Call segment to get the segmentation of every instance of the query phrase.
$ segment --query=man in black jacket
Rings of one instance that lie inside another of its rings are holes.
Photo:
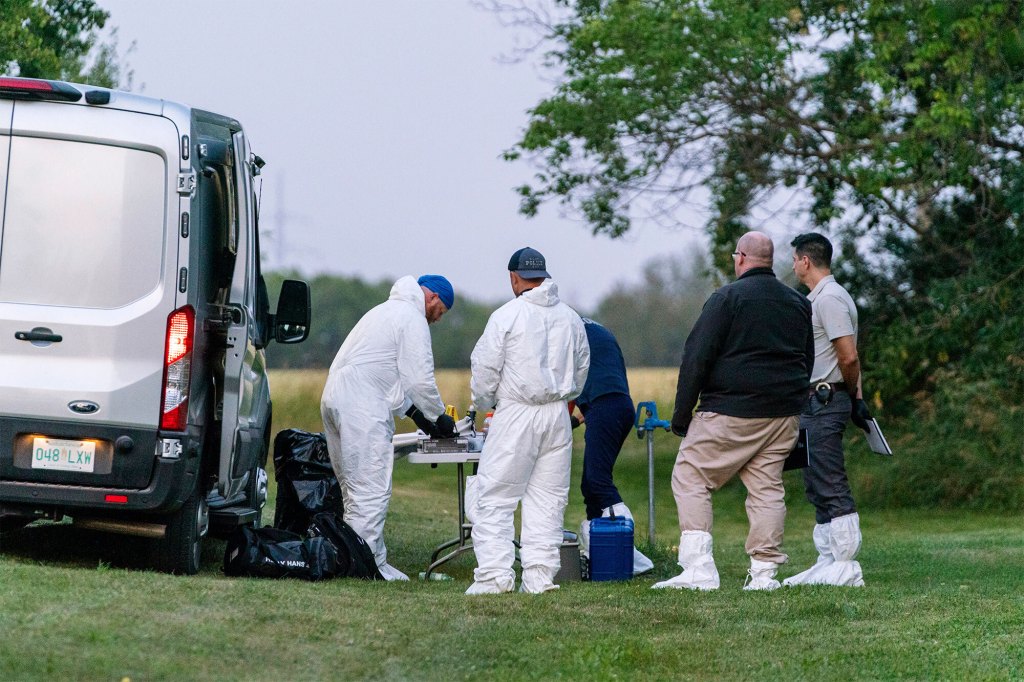
[[[712,554],[712,492],[738,474],[748,491],[746,506],[750,526],[745,550],[752,560],[746,590],[773,590],[781,585],[774,577],[778,567],[788,559],[781,551],[785,514],[782,468],[798,436],[799,415],[806,399],[814,352],[810,304],[797,292],[777,279],[772,270],[774,248],[770,238],[761,232],[748,232],[739,239],[733,257],[737,280],[711,295],[686,342],[679,374],[672,430],[683,438],[671,479],[681,527],[678,561],[683,573],[653,586],[659,588],[718,589],[719,578]]]

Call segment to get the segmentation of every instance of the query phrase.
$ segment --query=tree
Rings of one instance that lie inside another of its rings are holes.
[[[595,233],[621,235],[641,212],[671,217],[673,208],[696,190],[706,191],[707,225],[715,265],[725,273],[735,239],[753,226],[752,211],[780,192],[794,192],[805,200],[803,220],[792,232],[815,228],[830,235],[840,248],[834,270],[855,296],[862,314],[860,344],[867,397],[893,428],[901,456],[861,480],[868,497],[889,504],[968,505],[1019,510],[1024,503],[1024,407],[1024,318],[1019,309],[1024,296],[1024,67],[1021,0],[553,0],[565,12],[544,26],[547,64],[562,75],[552,94],[532,108],[523,138],[505,156],[531,158],[539,168],[533,183],[519,188],[522,212],[532,216],[545,201],[557,200],[581,212]],[[527,20],[544,15],[520,11]]]
[[[679,195],[701,185],[712,190],[713,232],[720,251],[732,244],[753,201],[782,186],[804,186],[815,198],[809,215],[818,225],[878,223],[924,235],[955,200],[983,197],[985,210],[1008,214],[998,180],[1018,171],[1024,136],[1020,130],[1023,51],[1019,2],[945,2],[941,0],[856,0],[844,3],[807,0],[577,0],[568,18],[550,28],[549,62],[565,75],[554,94],[532,109],[526,134],[507,156],[531,155],[542,166],[534,184],[521,188],[524,212],[534,213],[541,202],[556,197],[579,208],[595,231],[618,235],[629,229],[631,207],[637,198]]]
[[[0,72],[34,78],[56,79],[88,83],[105,87],[116,87],[124,74],[130,83],[131,73],[123,74],[117,50],[116,30],[112,32],[109,42],[102,42],[100,33],[109,18],[109,13],[99,8],[93,0],[0,0]]]
[[[843,246],[839,266],[868,314],[870,338],[886,341],[867,360],[883,356],[892,392],[909,396],[936,383],[935,369],[977,354],[970,340],[983,330],[995,335],[984,364],[987,376],[1004,378],[1018,395],[1022,386],[1019,351],[995,359],[1015,343],[1012,323],[994,332],[983,322],[1005,314],[1003,304],[1022,292],[1021,223],[1024,212],[1024,48],[1020,0],[848,0],[560,0],[567,12],[545,30],[551,46],[546,63],[563,75],[554,92],[531,110],[525,134],[505,156],[530,158],[540,167],[533,183],[520,188],[523,212],[533,215],[544,201],[558,200],[580,211],[596,234],[622,235],[640,210],[667,210],[698,187],[710,192],[708,227],[716,266],[725,271],[735,239],[751,227],[750,211],[778,191],[795,191],[807,198],[803,226],[828,232]],[[933,333],[944,325],[954,333]]]

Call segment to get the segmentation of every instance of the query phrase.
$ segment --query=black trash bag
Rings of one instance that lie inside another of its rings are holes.
[[[323,511],[334,511],[342,509],[342,499],[340,487],[330,462],[325,436],[321,433],[312,433],[297,429],[287,429],[278,433],[274,442],[274,467],[277,486],[274,527],[298,533],[305,533],[314,514]]]
[[[321,537],[331,542],[337,552],[338,576],[375,580],[385,580],[376,564],[375,558],[367,543],[343,519],[339,512],[320,512],[314,516],[308,530],[309,537]]]
[[[241,525],[229,538],[226,546],[223,570],[226,576],[237,577],[296,578],[315,581],[333,578],[338,574],[338,554],[333,544],[323,537],[312,537],[305,539],[295,533],[275,528],[267,527],[256,529]]]

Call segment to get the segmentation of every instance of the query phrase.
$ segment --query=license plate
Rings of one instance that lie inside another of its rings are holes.
[[[93,472],[95,465],[95,442],[34,437],[33,442],[31,464],[32,468],[85,472]]]

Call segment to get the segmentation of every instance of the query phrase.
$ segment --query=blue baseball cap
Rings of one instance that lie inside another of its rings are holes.
[[[516,251],[512,256],[508,265],[508,270],[517,274],[525,279],[551,278],[550,274],[546,271],[546,261],[543,255],[538,251],[530,247],[525,247]]]
[[[418,284],[437,294],[448,310],[450,311],[454,304],[454,291],[450,282],[444,277],[440,275],[430,274],[422,276],[417,280]]]

